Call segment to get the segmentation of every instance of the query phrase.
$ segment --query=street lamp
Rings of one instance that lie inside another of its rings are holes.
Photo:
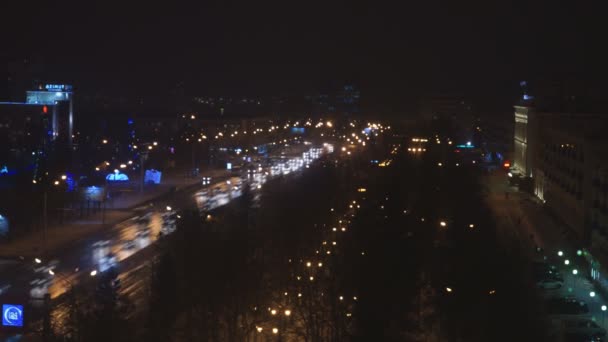
[[[592,296],[592,298],[596,296],[594,295],[596,295],[594,291],[591,291],[589,294],[591,298]]]
[[[581,250],[577,250],[577,255],[580,256],[582,255],[582,251]]]
[[[567,265],[571,264],[570,263],[570,262],[567,258],[565,261],[564,259],[564,264]]]
[[[445,221],[441,221],[440,224],[441,227],[446,227],[446,225],[447,225]]]
[[[97,270],[94,270],[90,272],[90,276],[94,277],[95,276],[97,275]]]
[[[573,269],[572,272],[573,275],[577,275],[578,274],[578,270],[577,269]]]
[[[278,332],[278,328],[273,328],[272,330],[273,334],[277,334]]]
[[[559,257],[562,257],[563,255],[563,251],[559,250],[557,254],[558,254]]]
[[[289,310],[285,310],[284,312],[285,316],[290,316],[291,315],[291,311]]]

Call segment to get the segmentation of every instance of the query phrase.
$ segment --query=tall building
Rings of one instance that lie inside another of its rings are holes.
[[[356,89],[353,85],[345,85],[342,90],[337,93],[336,100],[337,104],[336,106],[337,110],[343,114],[355,114],[359,113],[359,107],[360,91]]]
[[[10,175],[23,172],[35,175],[40,173],[39,167],[42,159],[47,159],[51,151],[51,147],[56,147],[64,143],[71,144],[73,132],[73,94],[70,85],[58,85],[49,84],[36,90],[27,91],[25,102],[0,102],[0,169],[6,170],[3,175]]]
[[[608,125],[608,114],[541,111],[530,102],[525,102],[515,106],[514,159],[515,173],[528,181],[529,189],[577,236],[580,241],[608,258],[608,157],[606,150],[608,139],[603,132]]]

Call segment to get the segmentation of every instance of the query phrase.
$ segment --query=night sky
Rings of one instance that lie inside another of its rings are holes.
[[[485,96],[512,91],[519,80],[558,75],[569,77],[600,77],[605,71],[605,53],[601,12],[582,5],[562,6],[557,2],[463,1],[375,2],[333,2],[250,1],[239,4],[210,5],[200,1],[194,5],[178,5],[173,2],[110,3],[94,6],[82,1],[72,7],[66,2],[50,2],[38,6],[28,1],[13,1],[2,5],[3,59],[11,61],[27,58],[43,64],[45,77],[74,84],[81,89],[100,89],[128,93],[166,92],[181,83],[192,94],[238,94],[261,95],[299,93],[312,93],[347,83],[356,84],[369,100],[390,104],[408,101],[428,92],[448,91]]]

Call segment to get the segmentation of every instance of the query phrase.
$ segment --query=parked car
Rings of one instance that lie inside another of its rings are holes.
[[[560,289],[563,285],[563,281],[556,279],[548,278],[544,278],[546,279],[542,279],[537,282],[537,286],[542,289]]]
[[[584,301],[580,301],[574,298],[566,297],[559,297],[546,300],[545,304],[545,308],[548,314],[557,318],[568,318],[577,316],[581,315],[585,315],[589,313],[589,309],[587,305]]]
[[[592,320],[587,318],[573,318],[569,319],[566,319],[561,322],[561,328],[565,335],[573,335],[582,334],[594,338],[604,338],[606,335],[606,330],[600,326]],[[595,339],[591,340],[595,342]]]
[[[569,333],[564,333],[564,337],[563,337],[562,341],[567,342],[601,342],[605,341],[605,338],[600,336],[594,336],[591,334],[583,332],[571,332]]]

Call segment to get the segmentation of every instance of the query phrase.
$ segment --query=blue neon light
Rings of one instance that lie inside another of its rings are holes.
[[[2,307],[2,326],[19,327],[23,327],[23,305],[3,304]]]
[[[128,181],[129,179],[129,177],[125,174],[115,171],[116,172],[107,175],[106,178],[107,181]]]
[[[475,146],[474,146],[469,143],[465,144],[467,145],[459,145],[455,146],[458,148],[467,149],[475,148]]]

